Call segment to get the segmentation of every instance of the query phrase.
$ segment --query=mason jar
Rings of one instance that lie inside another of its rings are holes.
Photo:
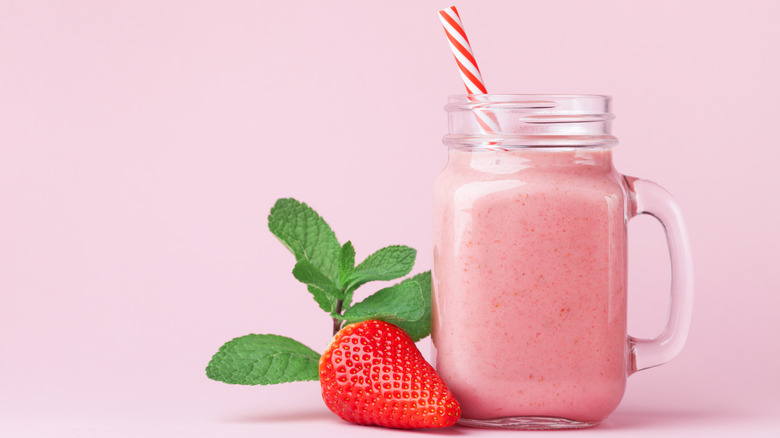
[[[438,372],[462,406],[462,425],[532,429],[589,427],[600,423],[619,405],[630,373],[666,362],[680,351],[688,331],[692,301],[692,268],[689,242],[679,208],[667,191],[652,182],[622,175],[613,166],[612,149],[618,141],[611,133],[610,97],[594,95],[457,95],[448,100],[449,133],[443,138],[448,150],[448,163],[435,182],[432,317],[433,361]],[[653,340],[636,339],[627,335],[627,221],[639,214],[650,214],[664,225],[671,256],[672,279],[669,318],[663,333]]]

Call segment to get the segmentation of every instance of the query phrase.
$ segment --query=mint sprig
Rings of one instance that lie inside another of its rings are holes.
[[[317,304],[331,316],[333,335],[346,324],[373,319],[383,320],[401,326],[415,342],[429,335],[431,327],[431,273],[427,271],[375,292],[357,303],[352,303],[355,291],[366,283],[398,279],[410,273],[416,258],[416,249],[401,245],[393,245],[378,250],[356,265],[356,252],[351,240],[340,245],[334,232],[321,216],[306,204],[291,198],[277,200],[268,217],[269,229],[296,258],[292,276],[305,285]],[[206,369],[208,378],[228,383],[250,385],[264,385],[297,381],[318,380],[319,353],[292,339],[276,335],[251,334],[226,342],[212,358]]]

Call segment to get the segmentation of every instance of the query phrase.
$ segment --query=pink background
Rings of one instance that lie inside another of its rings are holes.
[[[341,422],[323,406],[316,382],[267,387],[232,386],[207,380],[203,369],[220,344],[250,332],[285,334],[321,351],[329,339],[329,319],[290,274],[294,260],[267,230],[266,217],[276,198],[292,196],[312,204],[330,223],[341,241],[352,240],[360,258],[387,244],[406,244],[420,249],[416,272],[431,268],[431,183],[445,162],[445,99],[463,90],[435,12],[448,2],[191,1],[5,1],[0,4],[0,436],[275,436],[316,432],[321,436],[355,436],[368,430]],[[778,2],[770,1],[509,1],[457,1],[489,90],[494,93],[600,93],[614,96],[616,164],[620,171],[660,182],[678,198],[690,227],[696,270],[695,316],[685,351],[670,364],[632,376],[623,404],[601,427],[580,434],[689,436],[693,430],[715,435],[776,436],[780,431],[780,322],[779,141],[774,132],[780,118]],[[631,333],[649,338],[661,329],[665,312],[668,262],[661,227],[644,217],[631,223]],[[454,427],[443,434],[472,435],[499,433]],[[379,436],[398,432],[372,429]]]

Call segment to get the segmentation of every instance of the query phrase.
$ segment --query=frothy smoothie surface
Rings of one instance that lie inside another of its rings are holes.
[[[506,151],[450,150],[448,165],[437,180],[435,190],[433,329],[436,368],[462,405],[463,418],[480,419],[525,416],[557,417],[586,422],[600,421],[615,409],[623,395],[627,370],[626,297],[626,188],[619,174],[613,170],[609,149],[583,148],[528,148]]]

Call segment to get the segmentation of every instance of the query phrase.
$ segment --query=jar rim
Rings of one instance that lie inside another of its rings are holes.
[[[617,142],[611,134],[610,126],[614,116],[611,112],[611,97],[607,95],[587,94],[459,94],[449,96],[447,105],[443,108],[448,112],[449,132],[444,141],[452,147],[485,144],[515,146],[610,146]]]
[[[449,98],[467,98],[471,96],[510,97],[536,97],[567,98],[598,98],[611,99],[611,95],[601,94],[569,94],[565,93],[561,94],[539,93],[500,93],[494,94],[490,93],[482,94],[470,94],[461,93],[449,95]]]
[[[449,112],[454,111],[471,110],[488,107],[494,110],[545,110],[570,114],[603,114],[611,118],[611,96],[595,94],[457,94],[448,96],[448,102],[444,109]]]

